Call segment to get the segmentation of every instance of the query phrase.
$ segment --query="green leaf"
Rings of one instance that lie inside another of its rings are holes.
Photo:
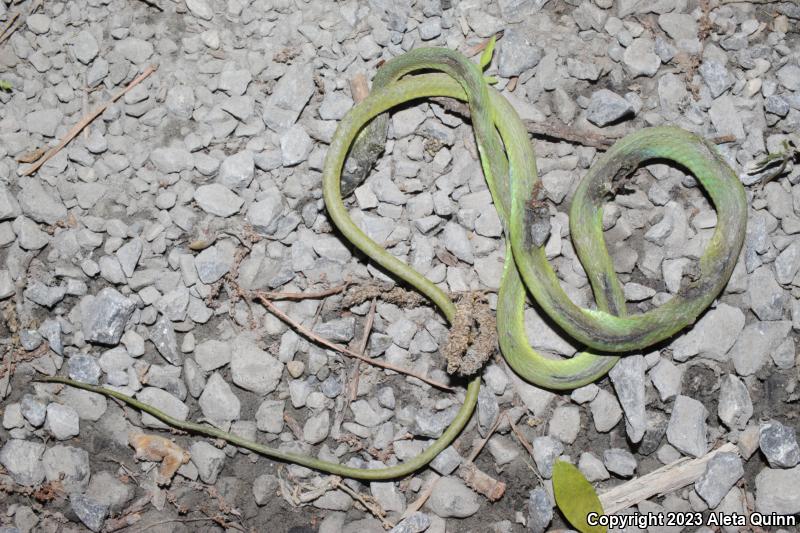
[[[561,512],[574,528],[583,533],[606,533],[607,528],[599,525],[590,526],[587,521],[588,513],[597,513],[598,516],[604,514],[602,505],[592,485],[575,466],[564,461],[558,461],[554,464],[552,480],[556,502]]]
[[[489,65],[491,61],[493,54],[494,49],[496,42],[496,35],[493,35],[490,39],[481,55],[480,59],[479,64],[481,70],[485,70]]]
[[[0,79],[0,90],[6,91],[10,91],[12,90],[12,86],[10,82]]]

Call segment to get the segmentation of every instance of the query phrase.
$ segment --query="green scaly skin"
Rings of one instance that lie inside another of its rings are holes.
[[[497,313],[498,337],[502,353],[512,368],[526,380],[548,389],[569,390],[603,377],[619,359],[615,354],[643,349],[670,337],[694,321],[716,297],[730,278],[744,239],[746,219],[745,191],[735,174],[707,142],[683,130],[671,127],[649,128],[626,137],[614,145],[589,172],[576,191],[570,211],[570,229],[575,248],[593,287],[597,310],[579,308],[565,294],[541,247],[533,244],[527,230],[537,217],[531,205],[538,180],[535,158],[525,127],[507,100],[488,86],[479,67],[457,52],[438,48],[416,49],[386,63],[376,77],[372,94],[345,115],[330,145],[323,170],[323,194],[330,217],[344,237],[384,269],[427,296],[451,322],[457,309],[444,291],[376,243],[354,224],[342,200],[341,172],[346,158],[354,143],[375,142],[370,136],[386,134],[386,111],[405,102],[432,97],[449,97],[468,102],[485,177],[507,237],[507,254],[498,298]],[[602,234],[602,205],[613,189],[613,178],[626,176],[642,163],[653,159],[670,160],[687,169],[704,185],[718,212],[718,222],[709,246],[700,260],[701,276],[661,307],[639,315],[627,316],[624,296]],[[220,439],[273,458],[341,476],[367,480],[383,480],[403,477],[425,466],[457,437],[471,417],[477,402],[481,376],[470,380],[464,402],[449,428],[418,457],[396,466],[373,470],[348,467],[310,457],[276,450],[206,425],[177,420],[155,408],[116,391],[59,377],[41,378],[45,381],[70,385],[115,398],[148,413],[172,427]],[[599,353],[584,352],[565,360],[550,359],[534,351],[527,341],[523,315],[528,289],[542,309],[572,337]],[[439,72],[410,75],[421,70]]]

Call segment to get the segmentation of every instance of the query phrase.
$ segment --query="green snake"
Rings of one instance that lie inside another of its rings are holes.
[[[622,354],[641,350],[665,340],[695,321],[720,293],[732,273],[744,240],[747,208],[745,192],[736,174],[709,143],[697,136],[676,127],[647,128],[622,138],[595,163],[576,189],[570,210],[570,230],[575,249],[587,275],[596,301],[596,310],[579,307],[567,297],[545,255],[541,239],[530,230],[548,223],[547,210],[539,209],[536,160],[526,129],[510,103],[488,83],[481,70],[490,59],[493,41],[478,66],[456,51],[439,48],[419,48],[386,62],[378,71],[370,95],[348,112],[338,127],[325,159],[322,177],[324,200],[331,219],[344,237],[377,264],[430,299],[452,323],[457,308],[446,292],[371,239],[353,222],[342,198],[341,173],[349,153],[360,150],[359,143],[375,143],[375,137],[385,140],[387,125],[386,112],[403,103],[433,97],[448,97],[467,102],[486,181],[503,226],[508,245],[497,303],[497,324],[500,349],[508,364],[525,380],[547,389],[570,390],[604,377]],[[705,189],[717,211],[717,225],[699,264],[700,276],[680,289],[668,302],[643,314],[627,315],[625,297],[603,237],[602,205],[611,196],[616,183],[645,162],[669,161],[691,172]],[[311,457],[282,451],[235,436],[210,426],[177,420],[155,408],[115,391],[58,377],[42,379],[67,384],[114,397],[176,428],[215,437],[273,458],[342,476],[367,480],[383,480],[405,476],[427,465],[458,436],[470,419],[477,403],[480,381],[480,374],[469,379],[464,402],[448,429],[419,456],[392,467],[376,469],[353,468]],[[523,316],[527,294],[531,294],[541,309],[571,337],[597,353],[586,351],[568,359],[556,360],[537,353],[527,342]]]

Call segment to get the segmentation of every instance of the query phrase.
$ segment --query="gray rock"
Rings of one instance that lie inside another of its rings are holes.
[[[544,478],[551,479],[553,465],[557,458],[562,454],[564,447],[560,441],[548,436],[534,437],[532,444],[534,451],[534,460],[539,471]]]
[[[312,64],[304,62],[298,62],[291,66],[276,84],[264,108],[263,119],[268,128],[282,133],[294,124],[315,90]]]
[[[224,71],[220,74],[219,89],[233,96],[238,96],[243,95],[246,91],[248,86],[252,80],[252,76],[249,70],[241,69],[236,70],[228,70]]]
[[[623,416],[622,410],[618,402],[614,396],[603,389],[600,389],[595,398],[591,401],[590,406],[595,427],[598,432],[604,433],[609,431],[617,425]]]
[[[646,426],[645,403],[645,378],[646,364],[643,355],[630,355],[622,358],[609,373],[612,382],[616,391],[617,396],[625,414],[627,433],[632,443],[640,442],[645,432]]]
[[[744,127],[741,119],[741,115],[736,109],[733,98],[729,95],[716,98],[709,109],[709,116],[711,121],[715,128],[718,135],[731,135],[738,139],[745,139],[745,134]]]
[[[189,451],[191,455],[191,459],[197,468],[200,478],[204,483],[213,484],[216,482],[218,476],[224,465],[226,455],[223,451],[204,441],[198,441],[191,445]]]
[[[107,287],[101,290],[96,296],[88,295],[81,300],[80,306],[82,330],[85,338],[88,342],[109,345],[114,345],[118,344],[124,329],[135,307],[134,303],[112,288]]]
[[[214,12],[211,6],[206,0],[187,0],[186,6],[192,15],[201,19],[209,21],[213,19]]]
[[[771,95],[765,99],[764,104],[765,111],[772,114],[782,117],[785,117],[789,113],[790,109],[789,103],[782,97],[777,95]]]
[[[775,270],[777,282],[783,285],[787,285],[791,283],[800,268],[800,246],[797,242],[793,242],[782,251],[775,260]]]
[[[0,270],[0,300],[8,298],[16,293],[15,285],[8,270]]]
[[[567,444],[573,443],[576,439],[581,428],[580,415],[580,409],[572,405],[563,405],[554,409],[549,423],[548,434]]]
[[[66,209],[62,202],[57,197],[55,198],[48,193],[38,179],[30,179],[20,183],[21,189],[17,198],[20,207],[25,215],[37,222],[52,225],[61,220],[65,219],[67,215]]]
[[[647,37],[640,37],[633,40],[626,49],[623,55],[623,61],[630,71],[635,76],[643,76],[652,77],[658,70],[661,64],[661,59],[655,52],[655,44],[653,40]]]
[[[220,183],[229,189],[234,190],[241,190],[245,188],[252,182],[255,171],[254,157],[252,152],[246,150],[229,156],[220,163],[218,174],[218,179]]]
[[[102,505],[106,505],[112,513],[116,513],[124,509],[133,496],[135,491],[131,484],[123,482],[110,472],[102,471],[93,474],[85,494],[90,498]]]
[[[474,263],[475,259],[472,246],[465,229],[460,224],[453,222],[448,222],[445,226],[441,239],[445,247],[460,260],[470,264]]]
[[[170,416],[179,420],[186,420],[189,410],[187,406],[179,399],[170,393],[158,388],[152,387],[145,387],[135,396],[138,400],[152,405]],[[146,413],[142,413],[142,424],[147,427],[159,428],[163,429],[168,427],[163,423]]]
[[[452,477],[442,477],[437,484],[437,490],[434,490],[427,502],[426,505],[433,513],[442,518],[465,518],[473,515],[480,509],[480,501],[477,495],[463,483],[460,479]]]
[[[258,430],[275,434],[279,434],[283,430],[284,424],[283,418],[285,405],[285,400],[264,400],[260,405],[255,416]]]
[[[553,503],[548,493],[543,487],[540,486],[529,492],[528,503],[527,507],[528,513],[528,530],[532,533],[544,533],[551,522],[553,517]]]
[[[661,401],[666,401],[673,398],[679,394],[681,390],[683,370],[667,359],[662,358],[659,362],[650,372],[650,378],[660,397]]]
[[[386,511],[402,513],[406,507],[406,500],[404,494],[398,490],[397,486],[393,481],[385,482],[376,482],[374,481],[370,483],[370,491],[373,497]],[[380,468],[385,466],[378,461],[370,461],[370,466]]]
[[[716,508],[730,490],[744,474],[742,461],[737,453],[724,452],[717,454],[708,462],[704,473],[695,483],[695,490],[705,501],[711,509]]]
[[[195,257],[195,268],[200,279],[203,283],[208,284],[216,282],[229,272],[235,260],[235,245],[227,239],[219,242],[213,246],[207,248]]]
[[[27,130],[32,133],[38,133],[45,137],[54,137],[57,129],[63,119],[63,113],[57,109],[44,109],[30,112],[26,115]]]
[[[190,119],[195,107],[195,98],[194,91],[191,87],[184,85],[179,85],[169,88],[167,93],[165,103],[167,111],[176,116],[183,119]]]
[[[797,489],[800,484],[800,465],[790,469],[779,469],[763,468],[756,477],[755,483],[756,497],[756,510],[761,513],[776,513],[782,515],[791,515],[800,513],[800,493]]]
[[[279,484],[279,479],[275,476],[271,474],[262,474],[253,481],[252,491],[257,505],[262,506],[271,501],[276,495]]]
[[[800,448],[798,445],[794,428],[786,426],[775,420],[772,420],[765,423],[761,424],[759,431],[759,446],[771,468],[791,468],[800,463]]]
[[[133,274],[141,256],[143,249],[143,245],[141,239],[135,238],[121,246],[115,253],[123,273],[130,278]]]
[[[32,302],[45,307],[50,308],[62,300],[66,294],[66,285],[56,286],[49,286],[37,281],[29,284],[23,293],[24,297]]]
[[[197,345],[194,352],[194,357],[196,362],[204,371],[209,372],[215,370],[224,366],[230,362],[232,355],[232,350],[228,343],[223,342],[211,339]]]
[[[197,203],[199,207],[208,213],[224,218],[228,217],[237,213],[243,204],[242,198],[228,188],[218,183],[206,185],[198,187],[194,194],[194,199]]]
[[[283,371],[284,365],[269,353],[262,350],[256,345],[253,339],[245,335],[241,335],[234,340],[230,365],[232,379],[235,384],[242,388],[256,393],[260,395],[265,395],[275,390],[280,382]]]
[[[734,79],[722,63],[714,59],[705,59],[699,69],[699,72],[710,91],[713,98],[717,98],[729,88],[733,85]]]
[[[282,163],[284,167],[290,167],[298,165],[307,159],[313,146],[313,141],[302,125],[296,124],[290,127],[280,138],[280,143],[282,158]]]
[[[413,513],[390,530],[389,533],[421,533],[425,531],[430,527],[432,522],[430,517],[426,514],[418,511]],[[323,533],[321,529],[319,533]]]
[[[736,341],[745,324],[745,315],[739,308],[720,303],[716,308],[710,310],[686,333],[678,337],[671,345],[674,359],[678,361],[684,361],[695,355],[699,355],[719,361],[726,361],[728,352]]]
[[[0,183],[0,221],[8,219],[13,219],[19,216],[22,212],[18,202],[6,185]]]
[[[29,394],[25,394],[20,401],[20,410],[23,417],[34,427],[39,427],[44,423],[46,415],[46,403],[35,396]]]
[[[698,33],[698,25],[693,15],[675,12],[661,14],[658,18],[659,26],[675,41],[687,40],[696,38]]]
[[[74,38],[71,43],[72,50],[76,58],[83,64],[88,65],[99,53],[99,46],[93,34],[86,30],[81,30]]]
[[[115,47],[115,51],[129,61],[138,65],[143,63],[151,57],[154,51],[154,47],[150,42],[137,38],[129,37],[117,42]]]
[[[792,91],[800,91],[800,66],[790,63],[788,63],[779,70],[776,75],[781,84],[788,89]]]
[[[319,114],[321,119],[326,120],[339,120],[343,118],[347,112],[353,105],[353,101],[348,95],[341,91],[334,91],[326,94],[319,108]]]
[[[730,355],[737,373],[742,377],[756,373],[767,361],[771,352],[785,339],[791,328],[791,322],[787,320],[782,320],[771,322],[755,322],[747,326],[741,334],[731,350]]]
[[[775,320],[779,320],[783,318],[784,310],[788,301],[788,296],[776,281],[772,269],[767,265],[756,269],[749,277],[747,294],[750,301],[750,307],[759,319],[764,321]]]
[[[122,284],[126,282],[126,277],[117,258],[115,256],[108,255],[100,257],[98,264],[100,271],[100,276],[105,280],[113,284]]]
[[[12,224],[12,228],[17,236],[17,242],[22,249],[29,250],[38,250],[44,247],[50,242],[50,238],[45,232],[41,230],[37,224],[27,217],[21,216],[16,218]]]
[[[56,403],[50,403],[47,407],[47,414],[45,426],[57,440],[66,440],[79,434],[79,417],[77,412],[72,407]]]
[[[26,22],[27,27],[34,33],[38,35],[44,34],[48,32],[51,26],[51,19],[47,15],[36,13],[27,17]]]
[[[176,335],[171,321],[161,314],[154,325],[149,327],[149,339],[153,344],[165,360],[171,364],[178,366],[182,366],[184,358],[178,347]]]
[[[45,450],[45,445],[39,442],[27,441],[13,438],[6,441],[0,452],[0,462],[16,483],[26,486],[37,486],[46,478],[41,458]]]
[[[96,358],[88,354],[75,354],[69,358],[67,362],[68,366],[68,372],[71,379],[85,383],[95,385],[99,384],[99,380],[101,373],[101,369]]]
[[[441,475],[446,476],[452,474],[461,464],[463,460],[459,453],[451,446],[449,446],[438,454],[434,460],[430,463],[430,467]]]
[[[332,320],[318,324],[314,327],[313,331],[326,339],[336,342],[348,342],[353,339],[355,332],[355,319],[353,316]]]
[[[108,506],[95,501],[91,498],[79,493],[75,492],[70,495],[70,504],[72,509],[75,514],[88,529],[95,532],[99,532],[102,528],[109,511]]]
[[[41,458],[47,481],[60,481],[66,492],[83,492],[89,484],[91,471],[88,451],[84,449],[61,445],[56,445],[46,450]]]
[[[612,448],[604,451],[603,456],[604,464],[608,471],[613,473],[621,477],[632,477],[637,467],[636,458],[627,450],[619,448]]]
[[[151,151],[149,159],[160,172],[167,173],[177,173],[186,170],[190,170],[194,168],[194,158],[192,154],[185,149],[174,147],[168,147],[164,148],[157,148]]]
[[[600,459],[590,452],[583,452],[580,456],[578,464],[578,467],[583,474],[590,482],[606,480],[610,477],[609,473]]]
[[[231,389],[229,384],[225,381],[219,373],[215,372],[209,378],[206,383],[206,386],[198,401],[203,413],[204,417],[219,425],[222,425],[240,418],[241,405],[240,401]]]
[[[504,34],[503,38],[499,43],[497,59],[498,71],[500,76],[508,78],[520,75],[533,68],[540,62],[542,55],[542,50],[522,31],[515,29],[509,29]]]
[[[519,456],[520,452],[516,445],[507,437],[502,435],[494,435],[489,441],[487,447],[494,460],[495,464],[501,466],[510,463]]]
[[[728,427],[732,429],[744,429],[753,414],[753,405],[747,387],[739,378],[732,374],[729,374],[722,378],[720,388],[718,411],[718,415],[721,421]]]
[[[687,396],[678,395],[674,403],[666,434],[670,444],[685,454],[699,457],[707,452],[708,448],[706,423],[707,411],[703,404]]]
[[[589,105],[587,109],[587,119],[592,123],[600,127],[602,127],[623,119],[632,117],[634,113],[633,107],[627,100],[613,92],[606,89],[600,89],[592,94]]]
[[[268,234],[275,231],[276,223],[284,208],[282,198],[278,195],[270,194],[261,200],[252,203],[248,208],[246,218],[257,232],[264,234]]]

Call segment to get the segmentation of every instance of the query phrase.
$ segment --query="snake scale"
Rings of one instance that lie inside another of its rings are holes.
[[[430,299],[451,323],[457,308],[446,292],[375,242],[354,223],[342,198],[342,190],[352,191],[354,183],[341,183],[342,171],[349,153],[364,151],[363,143],[384,144],[387,130],[387,111],[401,104],[432,97],[452,97],[468,103],[483,172],[506,236],[506,255],[497,303],[497,323],[500,348],[506,361],[525,380],[547,389],[569,390],[604,377],[622,354],[643,350],[670,337],[692,323],[718,296],[733,272],[745,235],[747,208],[745,192],[736,174],[709,143],[695,135],[675,127],[650,127],[624,137],[600,157],[577,187],[570,208],[570,233],[577,254],[588,277],[597,309],[580,308],[567,297],[545,255],[542,240],[532,229],[547,224],[548,210],[537,209],[538,179],[535,156],[524,125],[508,101],[488,83],[482,72],[487,53],[479,66],[457,52],[441,48],[419,48],[386,62],[378,71],[370,95],[348,112],[340,123],[329,148],[323,168],[323,196],[330,218],[345,238],[378,265]],[[717,212],[717,225],[703,255],[699,258],[699,276],[684,286],[665,304],[640,314],[628,315],[622,288],[603,238],[602,205],[615,191],[615,183],[649,161],[667,161],[689,171],[705,189]],[[425,466],[456,438],[474,413],[481,381],[479,374],[469,380],[463,404],[448,428],[420,455],[396,466],[374,469],[355,468],[307,456],[277,450],[206,425],[176,420],[159,410],[119,392],[58,377],[46,377],[41,380],[63,383],[116,398],[176,428],[217,438],[270,457],[341,476],[367,480],[384,480],[405,476]],[[568,359],[557,360],[540,355],[527,343],[523,315],[528,293],[554,322],[588,350]]]

